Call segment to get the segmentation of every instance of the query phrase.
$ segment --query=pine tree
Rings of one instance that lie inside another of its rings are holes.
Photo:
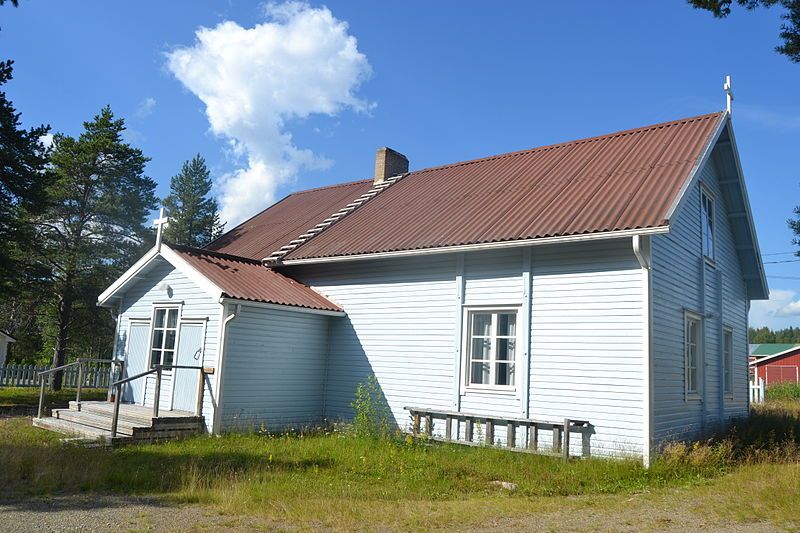
[[[212,184],[204,159],[198,154],[190,161],[184,162],[180,173],[171,178],[170,195],[162,201],[171,219],[163,235],[167,241],[175,244],[196,247],[202,247],[217,238],[223,231],[224,225],[220,221],[217,201],[209,195]]]
[[[106,107],[90,122],[84,123],[84,132],[77,138],[59,134],[54,136],[54,148],[50,158],[50,170],[53,179],[47,190],[49,206],[46,213],[37,220],[40,239],[40,258],[49,267],[51,290],[53,366],[65,364],[70,341],[80,333],[78,322],[87,323],[87,314],[104,315],[99,320],[109,323],[108,314],[96,308],[96,296],[128,266],[149,232],[144,226],[150,211],[156,207],[155,182],[143,174],[147,159],[141,151],[123,142],[124,120],[115,118],[110,108]],[[54,378],[53,389],[60,389],[62,376],[58,373]]]

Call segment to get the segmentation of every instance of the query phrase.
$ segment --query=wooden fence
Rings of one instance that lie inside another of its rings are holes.
[[[750,403],[752,404],[763,403],[765,400],[765,382],[762,378],[758,377],[754,379],[756,380],[751,380],[749,384]]]
[[[51,366],[17,365],[0,366],[0,387],[38,387],[40,383],[38,373],[49,369]],[[108,365],[85,363],[83,371],[83,387],[92,388],[109,388],[110,372]],[[78,384],[78,367],[74,366],[65,370],[63,376],[63,387],[75,388]]]

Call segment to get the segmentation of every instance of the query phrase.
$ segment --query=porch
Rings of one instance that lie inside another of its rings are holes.
[[[155,417],[151,407],[125,403],[117,404],[118,416],[115,429],[115,404],[107,401],[87,401],[81,402],[71,401],[67,409],[54,409],[50,417],[38,417],[33,419],[34,426],[61,433],[74,438],[104,441],[115,444],[130,442],[153,442],[197,434],[204,431],[204,419],[191,412],[178,410],[161,411]]]

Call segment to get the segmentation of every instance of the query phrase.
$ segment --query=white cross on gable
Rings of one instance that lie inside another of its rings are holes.
[[[169,217],[166,217],[165,210],[162,206],[159,213],[159,218],[155,219],[154,224],[157,228],[156,243],[156,247],[158,251],[160,251],[163,235],[163,230],[169,223]]]
[[[731,77],[728,75],[725,82],[723,87],[725,91],[726,95],[726,108],[728,113],[730,114],[732,109],[732,102],[734,98],[732,90]]]

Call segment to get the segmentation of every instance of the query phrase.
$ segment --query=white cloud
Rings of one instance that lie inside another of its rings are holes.
[[[773,328],[782,328],[790,326],[798,326],[800,323],[800,299],[795,291],[791,290],[774,289],[770,291],[770,299],[762,301],[752,301],[749,318],[751,327],[758,327],[767,326]]]
[[[155,98],[149,97],[141,101],[137,107],[135,114],[137,118],[142,119],[146,118],[152,114],[156,106],[157,102]]]
[[[347,108],[365,112],[371,105],[355,95],[359,85],[370,75],[370,66],[365,55],[358,51],[356,38],[349,34],[347,24],[335,18],[328,8],[313,8],[303,2],[268,4],[265,9],[266,22],[247,29],[232,21],[225,21],[212,28],[198,28],[194,45],[177,48],[167,54],[167,69],[205,104],[211,131],[227,140],[233,157],[246,160],[246,166],[218,179],[222,218],[232,226],[274,201],[277,187],[293,178],[300,169],[327,167],[329,162],[304,149],[296,147],[286,124],[314,113],[332,116]]]
[[[47,148],[51,148],[53,146],[54,138],[53,134],[48,133],[39,137],[39,142]]]

